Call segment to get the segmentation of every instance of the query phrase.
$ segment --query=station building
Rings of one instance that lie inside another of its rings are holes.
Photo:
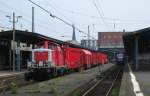
[[[81,41],[81,46],[95,50],[97,50],[98,49],[98,45],[97,40],[93,40],[89,39],[91,40],[83,39]]]
[[[115,59],[115,56],[116,54],[122,52],[120,53],[124,52],[124,51],[123,36],[124,32],[98,32],[98,50],[105,52],[108,54],[110,59]]]
[[[123,36],[123,32],[98,32],[98,48],[101,49],[107,49],[120,48],[124,48],[123,43],[123,38],[122,38]]]

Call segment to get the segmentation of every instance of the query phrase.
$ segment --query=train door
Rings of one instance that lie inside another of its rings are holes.
[[[29,61],[31,61],[31,56],[32,52],[30,51],[20,51],[20,65],[21,69],[26,69],[27,67],[28,60]]]

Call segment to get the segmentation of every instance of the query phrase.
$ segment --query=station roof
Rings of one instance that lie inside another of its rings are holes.
[[[15,41],[18,41],[26,43],[34,44],[38,42],[40,42],[46,40],[50,40],[48,41],[54,42],[58,44],[63,44],[74,47],[79,48],[87,49],[89,48],[85,48],[79,45],[72,44],[67,42],[56,39],[46,36],[36,33],[25,31],[19,30],[15,30]],[[11,30],[7,31],[4,31],[0,32],[0,38],[7,39],[8,40],[12,40],[13,38],[13,31]],[[92,51],[95,51],[93,50],[89,49]]]
[[[34,43],[49,39],[50,40],[61,43],[63,43],[63,41],[59,41],[59,40],[48,37],[40,34],[26,31],[16,30],[15,31],[15,41],[18,41],[28,43],[34,44]],[[7,31],[4,31],[0,32],[0,38],[9,39],[7,40],[12,40],[13,38],[13,31],[11,30]]]
[[[145,53],[150,52],[149,50],[150,48],[150,27],[146,28],[132,32],[128,32],[124,33],[123,38],[124,45],[125,49],[129,56],[133,56],[134,49],[135,45],[134,47],[135,42],[134,42],[137,37],[138,39],[138,43],[139,53]]]

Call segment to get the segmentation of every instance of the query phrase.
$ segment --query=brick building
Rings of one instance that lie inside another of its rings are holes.
[[[123,32],[99,32],[98,35],[98,48],[124,48],[123,43],[122,35],[123,37]]]
[[[122,52],[120,53],[124,52],[123,37],[123,32],[98,32],[98,50],[104,51],[104,52],[108,54],[110,59],[114,59],[116,53],[118,53]]]

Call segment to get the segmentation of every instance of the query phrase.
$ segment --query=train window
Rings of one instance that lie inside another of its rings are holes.
[[[44,42],[40,42],[36,44],[36,48],[44,48]]]
[[[49,45],[48,47],[49,49],[53,49],[55,47],[53,45]]]

